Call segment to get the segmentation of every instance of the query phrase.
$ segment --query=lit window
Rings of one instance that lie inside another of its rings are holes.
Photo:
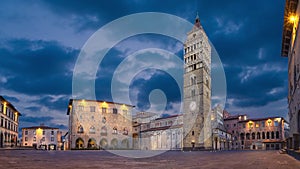
[[[103,107],[102,108],[102,113],[106,113],[107,112],[107,108]]]
[[[257,124],[256,122],[255,127],[258,128],[259,126],[258,122]]]

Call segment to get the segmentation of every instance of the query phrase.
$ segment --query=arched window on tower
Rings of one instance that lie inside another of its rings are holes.
[[[279,131],[276,131],[276,139],[279,139]]]

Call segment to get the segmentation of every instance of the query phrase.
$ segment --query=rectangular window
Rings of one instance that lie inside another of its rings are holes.
[[[82,111],[84,110],[84,106],[80,105],[79,104],[78,108],[81,112]]]
[[[107,108],[103,107],[102,108],[102,113],[106,113],[107,112]]]
[[[43,130],[42,134],[45,135],[45,130]]]
[[[90,112],[95,112],[95,106],[90,106]]]
[[[274,121],[274,126],[278,127],[276,126],[278,126],[278,121]]]
[[[25,134],[26,135],[28,135],[28,131],[26,129]]]
[[[262,127],[265,127],[265,121],[262,121],[261,124]]]
[[[51,131],[51,135],[54,135],[54,131]]]
[[[54,137],[51,137],[51,142],[54,142]]]
[[[113,114],[117,114],[118,112],[119,111],[115,108],[113,108]]]
[[[25,141],[28,141],[28,137],[25,137]]]
[[[258,128],[259,126],[258,122],[257,124],[256,122],[255,127]]]

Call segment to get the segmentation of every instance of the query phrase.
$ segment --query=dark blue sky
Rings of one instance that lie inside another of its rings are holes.
[[[22,114],[20,127],[42,124],[57,126],[65,129],[67,125],[67,117],[66,112],[68,101],[72,96],[72,75],[76,60],[81,48],[91,35],[104,25],[122,16],[140,12],[161,12],[175,15],[193,22],[198,11],[203,28],[218,52],[224,67],[227,81],[227,96],[226,109],[233,114],[246,113],[253,117],[261,117],[277,115],[287,117],[287,59],[280,56],[282,29],[284,6],[284,1],[264,0],[243,1],[237,0],[226,1],[216,0],[189,0],[185,1],[177,0],[147,0],[119,1],[121,0],[99,1],[90,0],[80,1],[53,0],[49,1],[21,1],[9,0],[1,1],[0,10],[0,94],[15,105]],[[140,50],[139,45],[145,48],[150,47],[165,48],[178,55],[182,55],[182,45],[174,39],[156,35],[141,35],[126,39],[113,48],[104,59],[102,64],[107,65],[97,76],[96,83],[96,90],[97,98],[103,100],[110,100],[110,84],[113,71],[126,55],[127,50],[118,50],[125,46],[133,51]],[[152,74],[147,80],[137,77],[132,81],[130,88],[145,91],[137,93],[130,93],[131,100],[141,111],[149,106],[148,96],[151,90],[158,88],[164,91],[168,101],[167,112],[175,114],[178,110],[168,111],[177,108],[176,104],[180,101],[177,87],[170,87],[175,81],[165,73],[160,71],[154,72],[149,70]],[[139,73],[144,76],[148,71]]]

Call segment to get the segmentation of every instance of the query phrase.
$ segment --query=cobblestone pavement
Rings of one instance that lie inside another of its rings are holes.
[[[178,168],[182,169],[191,168],[220,169],[300,169],[300,162],[286,154],[281,154],[277,151],[234,151],[212,152],[190,152],[170,151],[155,157],[137,159],[118,156],[105,151],[50,151],[28,150],[0,150],[0,168],[6,169],[19,168],[28,168],[32,169],[39,168],[52,168],[56,169],[61,168],[65,169],[70,168],[74,169],[81,168],[142,168],[144,169],[151,168],[155,169],[160,168],[164,169],[173,168]]]

